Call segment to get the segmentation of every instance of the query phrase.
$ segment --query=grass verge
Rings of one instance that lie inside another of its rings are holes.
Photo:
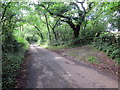
[[[41,47],[46,48],[50,50],[60,50],[69,48],[73,48],[71,46],[65,45],[51,46],[53,45],[43,44],[45,45],[40,45]]]

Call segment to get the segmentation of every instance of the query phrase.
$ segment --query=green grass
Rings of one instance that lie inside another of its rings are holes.
[[[89,45],[86,46],[84,46],[77,48],[69,50],[66,52],[64,52],[66,55],[71,56],[77,59],[81,60],[85,60],[95,64],[98,64],[98,60],[97,62],[98,58],[95,56],[98,51],[96,49]]]
[[[97,50],[91,46],[89,45],[81,47],[80,48],[71,50],[67,52],[64,52],[67,54],[65,55],[72,56],[75,58],[80,59],[78,60],[83,60],[83,59],[90,62],[95,64],[99,64],[98,60],[97,62],[98,58],[93,55],[96,54]],[[65,50],[63,49],[73,48],[74,46],[63,45],[55,46],[50,45],[46,44],[42,45],[40,45],[41,47],[46,48],[50,50]],[[88,47],[89,48],[91,49],[87,51],[86,51]]]
[[[70,46],[66,45],[62,45],[54,46],[46,44],[42,45],[40,45],[41,47],[46,48],[50,50],[59,50],[63,49],[72,48]]]
[[[99,64],[98,61],[98,59],[94,56],[88,56],[87,59],[88,61],[95,64]]]

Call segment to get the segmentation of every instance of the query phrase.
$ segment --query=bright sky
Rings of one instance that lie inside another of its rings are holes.
[[[38,4],[38,1],[40,2],[41,1],[50,1],[52,0],[30,0],[31,4],[32,3]],[[87,4],[86,3],[83,4],[86,10],[87,7]],[[78,3],[79,6],[81,10],[83,10],[80,3]],[[61,0],[56,0],[56,1],[60,2]],[[67,2],[67,1],[70,2],[70,0],[65,0]],[[76,0],[79,1],[84,1],[82,0]],[[63,0],[61,1],[65,1]],[[71,0],[73,1],[75,0]],[[54,1],[55,1],[55,0],[54,0]]]
[[[40,0],[29,0],[30,3],[35,3],[35,4],[38,4],[38,1],[40,1]],[[83,10],[80,3],[79,2],[78,5],[82,11]],[[85,9],[87,9],[87,4],[86,3],[83,4],[84,7],[85,7]],[[26,10],[22,10],[22,13],[28,13]],[[78,1],[81,1],[81,0],[78,0]],[[32,7],[34,9],[34,6]],[[67,2],[64,2],[67,3]],[[48,1],[50,1],[48,0]],[[42,0],[41,0],[42,1]]]

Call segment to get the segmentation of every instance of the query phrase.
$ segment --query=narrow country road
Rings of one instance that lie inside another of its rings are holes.
[[[118,88],[118,81],[98,72],[95,70],[91,68],[86,67],[84,64],[78,65],[74,62],[63,57],[53,52],[40,47],[36,45],[32,45],[31,44],[30,49],[28,52],[27,59],[29,62],[28,66],[27,67],[27,79],[26,88]]]

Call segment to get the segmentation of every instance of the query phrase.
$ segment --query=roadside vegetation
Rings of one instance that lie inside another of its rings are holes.
[[[29,49],[29,45],[35,43],[45,48],[56,51],[60,51],[73,48],[77,48],[77,50],[71,50],[70,52],[66,53],[71,56],[76,57],[80,59],[84,59],[90,62],[95,64],[99,64],[99,59],[95,56],[93,55],[94,51],[94,50],[101,51],[105,52],[116,64],[120,64],[120,34],[119,27],[120,29],[119,20],[120,22],[119,13],[119,7],[120,3],[118,2],[86,2],[88,1],[79,2],[79,0],[75,0],[75,2],[36,2],[32,3],[28,2],[14,2],[0,1],[0,6],[1,6],[0,10],[3,12],[0,14],[1,20],[1,27],[0,36],[2,39],[2,71],[3,69],[2,78],[2,85],[3,89],[7,89],[13,87],[16,76],[21,64],[23,63],[25,53]],[[87,49],[86,45],[90,46],[92,50],[92,52],[88,51],[86,54],[83,48],[81,47],[83,47]],[[80,54],[85,54],[81,57]]]

